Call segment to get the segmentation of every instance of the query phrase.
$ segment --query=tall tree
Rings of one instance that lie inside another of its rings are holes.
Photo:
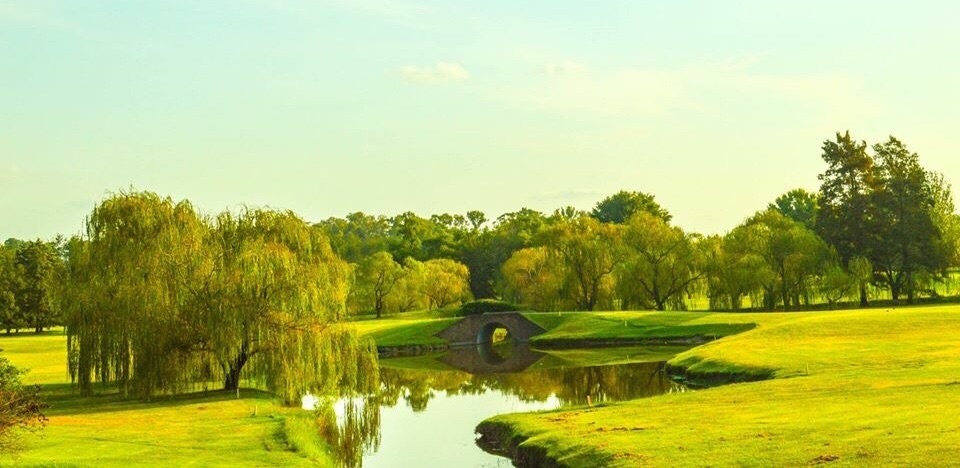
[[[739,247],[763,260],[762,265],[764,272],[762,284],[765,294],[765,307],[771,311],[780,303],[784,309],[801,305],[801,298],[804,304],[809,304],[810,280],[815,276],[821,273],[830,262],[831,253],[822,239],[799,223],[787,218],[774,209],[768,209],[757,214],[735,229],[732,234],[740,238]]]
[[[647,212],[668,222],[672,219],[672,215],[656,202],[653,195],[642,192],[621,191],[598,202],[591,212],[591,216],[602,222],[620,224],[624,223],[633,215],[640,212]]]
[[[819,210],[815,224],[815,231],[829,244],[835,248],[843,265],[848,266],[849,261],[856,256],[871,258],[877,241],[875,230],[877,215],[871,195],[878,188],[874,160],[867,152],[867,144],[863,141],[855,141],[847,131],[844,135],[837,133],[835,141],[826,140],[822,147],[822,157],[828,166],[827,170],[818,176],[821,186],[818,194]],[[866,297],[865,290],[860,292],[862,299]]]
[[[942,174],[936,173],[928,174],[932,197],[934,201],[932,216],[934,223],[940,233],[941,241],[940,249],[948,265],[953,267],[960,266],[960,214],[957,213],[951,187]]]
[[[66,314],[70,372],[84,394],[92,394],[94,381],[116,382],[122,392],[147,396],[159,390],[178,390],[191,380],[194,367],[186,365],[199,338],[194,327],[185,325],[182,305],[187,295],[182,285],[192,283],[195,269],[186,267],[202,257],[203,224],[189,203],[177,203],[150,193],[120,193],[103,201],[87,219],[85,240],[72,242],[70,266],[61,302]]]
[[[363,303],[372,305],[377,318],[381,318],[386,309],[388,296],[395,292],[395,288],[404,275],[404,268],[394,261],[392,256],[386,252],[378,252],[363,260],[358,264],[355,277],[356,287],[363,299]]]
[[[349,213],[345,218],[330,218],[317,224],[316,227],[324,232],[330,241],[331,247],[337,255],[349,262],[356,263],[377,252],[386,250],[389,246],[390,239],[389,235],[390,223],[388,217],[368,215],[362,212]]]
[[[809,229],[815,229],[817,214],[819,210],[817,194],[809,192],[803,189],[793,189],[777,198],[768,208],[775,209],[788,218],[802,224]]]
[[[62,303],[68,306],[67,330],[70,371],[83,393],[91,393],[93,381],[115,382],[123,392],[149,396],[160,391],[179,391],[192,382],[220,379],[228,389],[238,388],[242,379],[269,389],[289,403],[306,392],[320,393],[353,385],[370,387],[377,374],[373,344],[359,341],[353,332],[335,323],[343,317],[348,277],[347,264],[335,256],[323,234],[289,212],[246,210],[238,215],[223,213],[212,222],[198,216],[190,204],[144,192],[120,193],[102,202],[88,219],[86,237],[69,243],[70,263]]]
[[[54,283],[60,269],[62,260],[58,255],[56,245],[38,239],[20,245],[16,253],[16,262],[21,277],[20,288],[17,293],[18,310],[23,322],[39,333],[44,329],[60,323],[58,310],[51,297]]]
[[[0,245],[0,328],[4,329],[8,335],[11,331],[28,326],[20,313],[16,296],[21,287],[22,277],[16,263],[15,249]]]
[[[449,305],[469,300],[469,271],[465,265],[449,259],[434,259],[423,263],[424,278],[421,287],[421,291],[429,300],[429,308],[434,309],[441,309]]]
[[[502,289],[504,296],[514,303],[522,304],[534,310],[543,311],[559,310],[562,306],[563,273],[554,258],[545,247],[531,247],[516,251],[503,265],[503,282]]]
[[[609,297],[613,281],[612,274],[617,264],[615,248],[619,238],[617,226],[600,222],[590,216],[578,215],[573,217],[566,216],[556,217],[553,225],[544,232],[544,244],[562,265],[565,281],[564,291],[578,309],[592,311],[605,299]]]
[[[621,299],[631,304],[635,303],[644,307],[664,311],[671,303],[682,304],[682,297],[694,282],[701,278],[702,272],[698,264],[699,257],[693,236],[686,234],[679,228],[668,225],[663,219],[646,212],[638,212],[627,221],[623,235],[623,243],[626,260],[618,270],[618,289]]]
[[[933,271],[948,264],[941,246],[941,234],[935,223],[934,212],[936,202],[931,184],[930,175],[921,167],[918,155],[909,151],[903,143],[891,136],[888,141],[873,147],[876,156],[879,187],[874,194],[874,202],[877,208],[878,216],[875,224],[879,235],[873,257],[875,267],[879,267],[885,281],[890,288],[893,299],[898,301],[901,291],[905,290],[909,302],[913,302],[915,295],[914,274],[919,271]]]

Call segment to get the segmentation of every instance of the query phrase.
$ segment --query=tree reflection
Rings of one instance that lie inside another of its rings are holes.
[[[460,370],[442,370],[427,368],[403,368],[381,367],[379,372],[380,388],[378,392],[363,397],[326,401],[317,411],[318,429],[343,467],[361,466],[363,454],[374,452],[379,449],[381,408],[404,404],[415,412],[425,411],[431,401],[439,395],[478,395],[491,391],[498,391],[526,402],[543,402],[555,397],[564,406],[593,404],[639,398],[670,392],[680,388],[664,373],[664,362],[643,362],[631,364],[527,370],[523,372],[492,374],[473,374]],[[426,360],[424,366],[431,366]]]

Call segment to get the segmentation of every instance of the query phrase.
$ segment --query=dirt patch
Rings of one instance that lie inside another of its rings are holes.
[[[819,465],[823,464],[830,463],[840,460],[840,456],[829,454],[825,454],[817,457],[811,460],[808,464],[811,465]]]

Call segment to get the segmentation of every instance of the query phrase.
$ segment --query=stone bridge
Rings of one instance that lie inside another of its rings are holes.
[[[528,342],[530,338],[545,332],[546,330],[517,312],[501,312],[472,315],[465,317],[434,335],[445,340],[452,346],[475,345],[491,343],[493,338],[494,331],[499,328],[503,328],[508,331],[510,339],[515,342]]]

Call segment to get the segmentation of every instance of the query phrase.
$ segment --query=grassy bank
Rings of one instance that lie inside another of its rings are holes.
[[[842,465],[947,465],[957,460],[960,439],[960,335],[960,306],[946,306],[903,309],[786,314],[723,314],[733,323],[756,323],[754,329],[694,348],[675,357],[670,363],[696,374],[764,374],[772,380],[723,386],[695,392],[668,395],[599,407],[535,414],[505,415],[484,422],[483,430],[516,444],[519,456],[538,461],[552,460],[572,466],[703,465],[759,465],[790,466],[831,462]],[[683,326],[717,323],[720,317],[699,314]],[[657,317],[640,316],[636,324],[657,322]],[[670,314],[662,314],[669,327],[677,326]]]
[[[26,448],[17,458],[0,457],[0,465],[33,466],[267,466],[332,465],[324,450],[308,446],[298,432],[288,430],[299,426],[287,423],[302,417],[301,411],[278,406],[271,395],[253,390],[243,390],[239,399],[234,392],[213,391],[158,398],[150,402],[122,399],[116,393],[83,398],[73,392],[67,376],[64,335],[53,332],[41,335],[0,336],[0,349],[16,366],[30,368],[24,383],[41,385],[44,399],[51,405],[46,413],[50,420],[41,434],[25,436]]]
[[[555,312],[551,313],[523,313],[523,315],[549,331],[533,338],[532,345],[544,347],[576,346],[593,343],[656,343],[673,339],[684,340],[694,337],[712,339],[742,332],[754,328],[757,316],[770,316],[770,314],[730,314],[682,312]],[[380,347],[407,346],[425,346],[444,345],[445,341],[433,335],[455,322],[459,318],[438,318],[425,314],[415,316],[374,320],[363,320],[350,323],[360,334],[372,337]]]

